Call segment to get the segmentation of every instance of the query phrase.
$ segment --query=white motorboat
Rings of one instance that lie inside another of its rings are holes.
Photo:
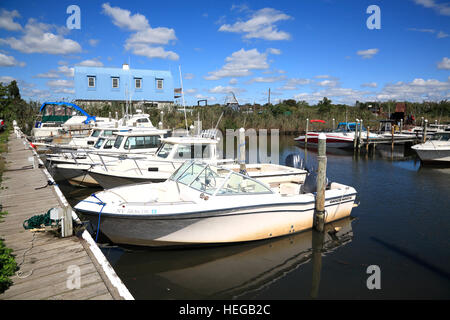
[[[123,132],[116,132],[115,135],[114,143],[105,137],[100,137],[92,150],[82,149],[75,152],[67,152],[48,156],[47,161],[57,172],[58,176],[62,177],[78,186],[82,186],[87,183],[90,186],[99,184],[95,180],[87,176],[86,170],[97,164],[109,165],[113,162],[115,166],[128,157],[134,155],[153,155],[158,149],[164,136],[168,132],[165,130],[161,130],[154,128],[138,128],[134,130]]]
[[[234,243],[272,238],[291,234],[312,228],[315,203],[315,195],[312,191],[307,193],[280,186],[272,188],[260,181],[225,168],[191,160],[184,163],[167,181],[160,183],[140,184],[120,187],[95,193],[75,206],[77,213],[87,217],[93,225],[109,238],[113,243],[149,246],[160,246]],[[353,207],[357,193],[354,188],[337,183],[331,183],[325,192],[326,223],[349,216]]]
[[[414,149],[419,157],[422,163],[429,164],[450,164],[450,132],[436,132],[430,140],[428,140],[424,143],[412,146],[412,149]]]
[[[89,168],[88,174],[96,180],[104,189],[108,189],[124,185],[145,182],[162,182],[168,179],[178,167],[182,165],[187,159],[199,159],[206,162],[217,163],[234,163],[234,159],[218,159],[220,157],[217,146],[219,139],[198,136],[184,136],[180,137],[169,137],[161,140],[162,144],[153,157],[149,156],[144,159],[125,159],[115,162],[104,163]]]

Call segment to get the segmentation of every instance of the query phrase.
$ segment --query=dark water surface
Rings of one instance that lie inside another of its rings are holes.
[[[353,186],[358,192],[360,205],[352,211],[351,218],[327,225],[329,231],[338,226],[339,232],[326,232],[322,240],[320,234],[311,231],[277,239],[227,246],[190,249],[154,249],[105,246],[102,250],[135,299],[309,299],[313,297],[324,299],[450,299],[450,168],[422,167],[413,152],[407,148],[397,147],[392,154],[390,147],[378,146],[374,154],[354,156],[353,152],[327,150],[328,164],[327,173],[329,180]],[[286,158],[291,154],[300,154],[309,165],[316,166],[316,151],[312,149],[304,150],[295,143],[292,136],[280,136],[280,163],[284,164]],[[98,190],[76,189],[62,185],[62,190],[72,205]],[[369,290],[367,286],[368,275],[367,268],[373,264],[379,267],[381,288]]]

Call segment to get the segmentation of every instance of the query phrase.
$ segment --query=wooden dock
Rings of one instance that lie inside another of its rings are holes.
[[[38,163],[37,155],[22,138],[18,137],[14,133],[9,136],[8,152],[5,156],[6,166],[2,181],[0,193],[0,203],[8,214],[1,219],[0,226],[0,236],[4,241],[6,247],[13,249],[13,254],[17,263],[20,267],[19,272],[11,278],[14,283],[0,296],[0,300],[29,300],[46,299],[69,300],[121,300],[133,298],[116,274],[90,236],[87,231],[83,232],[81,237],[74,236],[62,238],[49,231],[43,232],[34,232],[24,229],[23,222],[34,215],[46,213],[50,208],[67,206],[67,202],[57,186],[46,186],[49,179],[49,175],[47,170],[31,163],[31,157]]]

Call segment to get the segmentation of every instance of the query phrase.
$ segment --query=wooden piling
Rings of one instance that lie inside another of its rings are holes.
[[[357,139],[358,133],[359,121],[357,118],[356,120],[355,132],[354,137],[354,147],[355,151],[357,147]]]
[[[246,174],[246,168],[245,161],[246,157],[245,152],[245,130],[244,128],[240,128],[239,131],[239,147],[238,145],[239,151],[239,157],[240,169],[240,173]]]
[[[360,123],[360,125],[358,137],[358,148],[362,147],[361,146],[361,140],[363,128],[363,121],[361,118]]]
[[[366,152],[368,152],[369,148],[369,138],[370,130],[370,126],[368,126],[367,129],[366,144]]]
[[[425,143],[427,139],[427,127],[428,121],[426,118],[424,122],[423,133],[423,143]]]
[[[308,135],[307,137],[308,133],[308,128],[309,120],[307,117],[306,122],[305,137],[305,148],[307,147]]]
[[[393,152],[394,148],[394,126],[392,126],[391,129],[391,149]]]
[[[327,164],[326,149],[326,134],[320,133],[318,139],[318,154],[317,159],[318,163],[317,180],[317,186],[315,204],[315,208],[313,225],[316,230],[320,232],[324,232],[325,214],[325,200],[326,178],[326,168]]]

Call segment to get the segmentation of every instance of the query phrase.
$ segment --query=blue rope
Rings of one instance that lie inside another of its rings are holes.
[[[99,214],[97,228],[96,236],[95,241],[97,243],[98,236],[100,229],[101,214],[103,210],[106,205],[106,203],[105,203],[101,200],[94,194],[91,194],[91,196],[95,198],[100,201],[99,202],[95,204],[101,205],[102,207],[99,212]],[[96,202],[86,201],[84,202],[89,202],[94,203]]]

